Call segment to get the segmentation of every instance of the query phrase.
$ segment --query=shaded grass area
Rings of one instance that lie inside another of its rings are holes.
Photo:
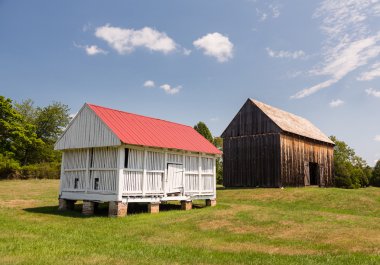
[[[191,264],[380,264],[380,188],[372,188],[353,190],[306,188],[270,189],[218,189],[218,207],[204,207],[204,201],[197,201],[195,209],[185,212],[179,210],[179,204],[160,205],[160,214],[152,215],[146,213],[146,205],[135,205],[129,208],[128,218],[107,218],[107,205],[101,205],[95,217],[85,217],[80,214],[81,204],[77,204],[73,212],[57,212],[58,180],[26,180],[24,181],[0,181],[0,264]]]

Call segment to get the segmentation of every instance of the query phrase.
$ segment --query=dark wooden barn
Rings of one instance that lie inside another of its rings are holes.
[[[249,98],[222,134],[223,142],[223,179],[225,187],[272,187],[317,185],[322,186],[331,186],[333,182],[333,153],[334,143],[308,120]]]

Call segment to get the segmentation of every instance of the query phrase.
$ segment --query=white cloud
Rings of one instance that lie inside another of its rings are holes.
[[[166,54],[175,50],[177,45],[174,40],[167,36],[166,32],[160,32],[156,30],[149,27],[145,27],[139,30],[130,29],[117,27],[113,27],[107,24],[107,25],[97,28],[95,32],[95,36],[107,42],[109,46],[116,50],[120,54],[124,54],[132,52],[138,47],[144,47],[152,51],[162,52],[162,53]]]
[[[86,51],[87,55],[94,56],[92,55],[103,54],[107,54],[108,52],[100,48],[96,45],[79,45],[74,42],[74,46],[78,48],[84,49]]]
[[[82,30],[83,32],[87,32],[88,31],[92,28],[92,24],[90,23],[86,23],[88,24],[83,25]]]
[[[219,121],[219,118],[217,117],[214,117],[210,118],[211,123],[212,122],[216,122]]]
[[[203,50],[204,54],[210,56],[214,57],[220,62],[225,62],[232,58],[233,56],[233,49],[234,45],[229,41],[229,38],[217,32],[213,33],[210,33],[194,41],[193,44],[197,49],[199,49]]]
[[[310,72],[311,75],[319,75],[328,76],[327,80],[298,92],[291,98],[302,98],[312,94],[324,88],[326,88],[338,82],[343,78],[360,67],[366,65],[380,54],[380,32],[372,32],[369,28],[369,19],[380,15],[380,2],[376,0],[371,1],[365,0],[348,0],[344,1],[324,0],[313,16],[320,19],[322,23],[320,29],[327,36],[322,48],[323,61]]]
[[[87,46],[86,44],[85,49],[86,53],[89,55],[103,54],[107,54],[108,53],[97,46],[95,45]]]
[[[303,74],[303,73],[302,71],[290,70],[292,71],[288,71],[286,74],[286,77],[289,78],[295,78]]]
[[[380,142],[380,135],[376,135],[374,138],[374,141]]]
[[[159,87],[164,90],[166,93],[171,95],[179,93],[179,92],[182,88],[182,86],[171,87],[169,84],[164,84]]]
[[[379,62],[377,63],[376,63],[371,66],[371,70],[364,72],[362,72],[360,76],[357,79],[357,80],[362,81],[367,81],[372,80],[378,77],[380,77],[380,62]]]
[[[290,58],[292,59],[305,58],[306,56],[305,52],[303,50],[293,51],[286,51],[282,50],[278,51],[272,50],[271,48],[267,47],[266,50],[268,55],[273,58]]]
[[[380,91],[378,90],[372,89],[374,88],[370,88],[365,90],[368,95],[371,95],[375,97],[379,97],[380,99]]]
[[[145,87],[149,87],[150,88],[155,87],[155,85],[154,81],[150,80],[148,80],[144,82],[143,86]]]
[[[272,3],[273,4],[270,4],[260,8],[256,8],[256,14],[261,22],[265,21],[270,17],[275,19],[279,17],[281,13],[280,12],[280,5]]]
[[[337,100],[333,100],[329,103],[330,107],[335,108],[343,105],[344,103],[344,101],[340,99],[335,99]]]
[[[279,5],[271,4],[270,6],[269,4],[269,9],[270,9],[272,13],[272,17],[274,18],[278,18],[280,15],[280,7]]]
[[[192,51],[189,49],[183,48],[183,54],[187,56],[191,54]]]

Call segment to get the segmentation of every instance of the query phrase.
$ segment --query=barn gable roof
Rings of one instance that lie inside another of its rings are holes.
[[[173,149],[212,154],[221,154],[221,151],[212,144],[195,130],[192,127],[172,122],[131,113],[112,109],[92,104],[85,104],[109,129],[120,141],[120,142],[125,144],[164,148]]]
[[[335,144],[329,138],[314,125],[306,119],[301,117],[282,110],[268,105],[253,99],[249,99],[284,131],[320,141],[332,144]]]

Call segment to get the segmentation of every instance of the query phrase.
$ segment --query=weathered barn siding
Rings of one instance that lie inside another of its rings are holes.
[[[91,109],[86,104],[78,113],[65,132],[57,142],[55,146],[55,150],[76,149],[81,148],[98,147],[117,146],[121,144],[120,140],[117,137]]]
[[[329,186],[333,185],[333,151],[334,143],[309,121],[303,118],[249,98],[222,134],[223,142],[223,169],[224,185],[228,187],[267,187],[300,186],[310,185]]]
[[[308,173],[308,167],[310,162],[317,163],[319,167],[320,178],[316,184],[322,186],[333,186],[333,146],[306,138],[281,134],[280,140],[281,142],[281,164],[282,186],[305,186],[305,177]]]
[[[258,186],[263,187],[280,187],[280,152],[278,152],[280,145],[280,134],[259,134],[259,135],[225,138],[223,143],[224,149],[223,163],[224,185],[230,187],[254,187]]]
[[[268,116],[249,100],[247,101],[240,110],[229,125],[222,134],[222,138],[253,135],[263,134],[270,133],[279,133],[281,130]]]

